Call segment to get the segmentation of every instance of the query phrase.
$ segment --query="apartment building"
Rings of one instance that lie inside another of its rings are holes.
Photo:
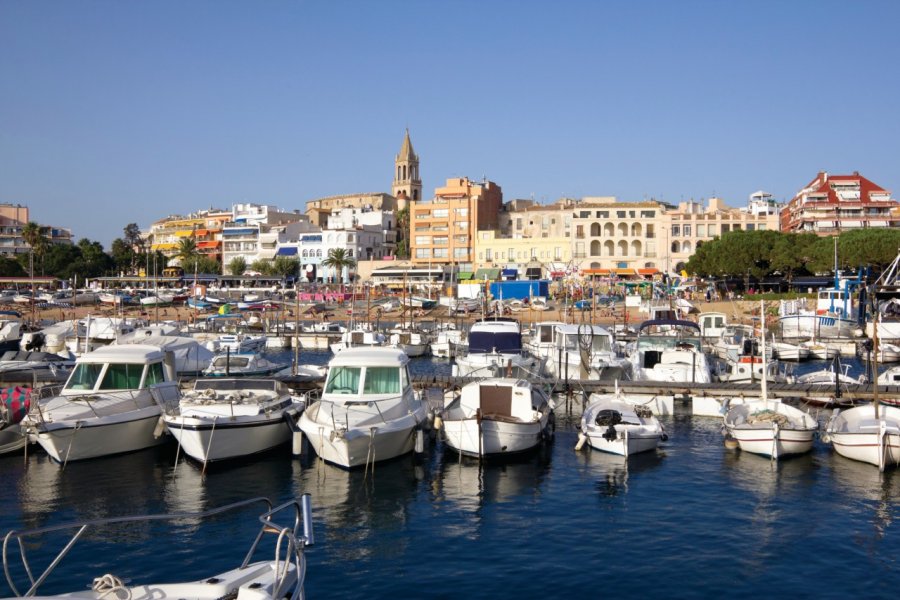
[[[821,171],[811,182],[797,193],[781,211],[781,230],[788,232],[809,232],[824,236],[837,235],[844,231],[872,227],[900,227],[900,204],[891,197],[891,193],[856,172],[851,175],[832,175]]]
[[[437,188],[433,199],[428,201],[410,202],[410,254],[413,265],[442,264],[458,264],[461,270],[472,270],[472,265],[475,261],[474,242],[478,231],[498,229],[502,203],[502,190],[496,183],[485,180],[478,184],[464,177],[448,179],[445,186]]]
[[[11,256],[30,253],[30,248],[22,235],[25,226],[30,220],[30,212],[28,207],[19,204],[3,203],[0,206],[0,255]],[[43,233],[49,244],[66,244],[70,245],[73,243],[71,230],[61,227],[41,225]]]
[[[666,211],[662,216],[664,221],[661,228],[663,236],[659,266],[667,271],[680,271],[682,263],[686,263],[696,249],[698,245],[732,231],[779,230],[780,219],[777,204],[769,193],[760,191],[751,195],[749,205],[744,208],[733,208],[726,205],[722,199],[715,197],[709,199],[706,203],[690,201],[680,203],[677,209]]]
[[[146,235],[152,251],[159,251],[168,257],[173,257],[177,254],[181,239],[190,237],[194,239],[199,253],[221,264],[222,258],[222,233],[224,224],[233,221],[233,212],[229,210],[212,208],[192,213],[186,216],[173,215],[160,220],[152,224]]]

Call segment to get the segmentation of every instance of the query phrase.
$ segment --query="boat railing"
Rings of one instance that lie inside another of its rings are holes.
[[[177,391],[177,384],[172,384],[134,390],[109,390],[87,391],[83,394],[73,395],[54,395],[47,403],[35,402],[41,422],[45,421],[45,411],[54,408],[54,400],[59,400],[65,403],[75,403],[86,406],[96,418],[109,415],[103,409],[113,405],[120,405],[124,402],[132,404],[135,410],[141,410],[148,407],[148,400],[155,401],[153,395],[154,391],[159,394],[168,394],[170,389],[175,391],[176,395],[180,395]]]
[[[330,414],[332,421],[332,428],[337,431],[340,421],[343,420],[342,426],[346,429],[350,429],[350,415],[356,412],[364,412],[358,409],[374,407],[380,418],[383,423],[387,424],[387,419],[381,409],[380,404],[387,402],[395,402],[401,399],[408,413],[413,413],[416,408],[414,403],[410,400],[415,398],[414,394],[400,393],[402,394],[376,398],[367,397],[357,400],[352,400],[341,403],[332,402],[332,407]],[[339,414],[339,409],[343,409],[342,414]]]
[[[305,493],[299,500],[294,499],[274,508],[270,499],[261,496],[198,513],[155,514],[97,519],[19,531],[10,531],[3,537],[2,556],[4,574],[10,588],[18,598],[35,596],[38,590],[68,555],[78,541],[88,533],[110,525],[143,523],[157,521],[197,520],[259,504],[265,505],[266,509],[258,518],[261,525],[241,564],[241,568],[247,567],[257,552],[265,534],[276,534],[274,571],[275,581],[271,596],[278,599],[289,596],[293,600],[297,600],[302,597],[306,566],[304,549],[314,543],[310,495]],[[38,542],[40,537],[72,530],[72,535],[44,570],[37,575],[29,556],[29,549],[43,547]],[[297,582],[292,591],[287,588],[291,581],[289,568],[292,564],[296,570]],[[24,582],[29,586],[23,595],[18,586]],[[13,569],[21,570],[14,578]]]

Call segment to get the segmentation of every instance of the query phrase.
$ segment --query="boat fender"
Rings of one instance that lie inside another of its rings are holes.
[[[443,426],[443,422],[442,417],[440,413],[435,413],[434,416],[433,427],[437,430],[441,430]]]
[[[165,421],[162,415],[161,415],[158,420],[157,424],[153,432],[153,436],[156,440],[163,435],[166,431]]]
[[[578,441],[575,447],[575,451],[580,451],[583,447],[586,442],[587,442],[588,438],[584,433],[579,433],[578,437]]]
[[[735,450],[739,448],[738,442],[734,438],[730,436],[726,436],[724,440],[724,444],[727,449],[731,450]]]
[[[417,428],[415,435],[415,454],[424,454],[424,433],[421,428]]]
[[[303,454],[304,436],[302,431],[299,430],[292,432],[292,456],[300,456]]]

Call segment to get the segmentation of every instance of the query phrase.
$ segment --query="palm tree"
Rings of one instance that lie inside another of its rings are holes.
[[[183,237],[179,241],[175,257],[179,259],[181,265],[183,266],[187,263],[196,258],[199,254],[196,241],[193,237]]]
[[[328,256],[321,262],[322,266],[334,268],[339,277],[345,267],[348,269],[352,268],[356,265],[356,261],[352,257],[347,249],[341,248],[333,248],[328,251]]]
[[[31,254],[30,276],[34,278],[34,255],[36,254],[40,257],[42,257],[46,248],[46,239],[44,235],[44,229],[35,222],[30,221],[23,227],[22,236],[25,242],[29,245]]]

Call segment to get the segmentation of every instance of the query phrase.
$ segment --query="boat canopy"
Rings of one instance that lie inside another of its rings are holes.
[[[494,352],[503,353],[519,353],[522,348],[521,332],[470,331],[469,338],[469,353],[473,354]]]

